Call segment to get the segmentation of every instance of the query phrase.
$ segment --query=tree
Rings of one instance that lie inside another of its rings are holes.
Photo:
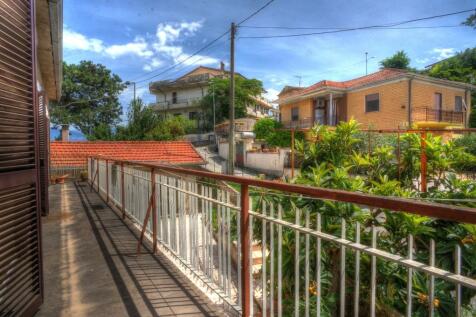
[[[213,123],[213,116],[214,102],[215,104],[215,122],[219,123],[229,118],[229,98],[230,82],[229,78],[219,78],[215,77],[210,80],[209,87],[207,95],[203,97],[200,103],[204,113],[204,127],[208,129],[212,129]],[[241,118],[246,116],[246,105],[254,103],[253,96],[259,96],[264,91],[262,82],[256,79],[247,79],[241,76],[235,76],[235,118]]]
[[[406,53],[405,51],[401,50],[399,51],[398,51],[392,56],[380,61],[380,65],[384,68],[389,68],[406,69],[410,69],[409,64],[410,66],[410,59]]]
[[[131,102],[128,113],[128,121],[126,125],[117,127],[117,131],[114,138],[117,140],[128,140],[132,141],[147,140],[173,140],[180,139],[194,128],[195,124],[193,121],[184,118],[180,116],[174,117],[163,118],[150,107],[144,105],[143,101],[139,98]]]
[[[104,66],[100,64],[95,64],[90,61],[81,61],[78,65],[63,63],[63,74],[62,97],[58,102],[52,103],[50,111],[52,123],[58,125],[72,125],[79,129],[88,139],[97,139],[96,132],[104,133],[105,127],[113,127],[119,123],[122,110],[118,99],[119,95],[125,87],[120,77],[114,74]]]
[[[465,21],[466,22],[463,22],[464,25],[471,26],[476,29],[476,13],[474,13],[468,17]]]
[[[476,48],[471,48],[459,53],[452,57],[435,64],[431,69],[427,71],[427,75],[434,77],[439,78],[462,82],[473,84],[476,84]],[[470,127],[476,127],[476,93],[472,92],[472,100],[471,104],[473,105],[469,122]]]
[[[263,140],[271,147],[291,147],[291,132],[289,131],[283,130],[283,124],[271,118],[264,118],[258,120],[254,126],[253,131],[255,133],[256,139]],[[299,131],[295,133],[295,139],[301,141],[304,139],[304,134]]]

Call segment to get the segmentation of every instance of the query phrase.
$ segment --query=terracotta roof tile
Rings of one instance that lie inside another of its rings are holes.
[[[57,141],[50,144],[50,159],[52,167],[78,167],[87,165],[87,157],[93,155],[102,155],[113,158],[136,161],[151,162],[161,162],[171,164],[203,164],[203,159],[193,147],[191,143],[186,141],[171,141],[167,142],[159,141],[97,141],[91,142],[87,141],[65,142]]]
[[[386,68],[371,74],[346,81],[338,82],[334,81],[324,80],[318,82],[310,86],[300,90],[294,91],[286,95],[284,98],[287,98],[293,96],[298,96],[306,94],[322,88],[350,89],[369,84],[383,80],[386,80],[398,77],[403,74],[407,73],[407,71],[399,69]]]

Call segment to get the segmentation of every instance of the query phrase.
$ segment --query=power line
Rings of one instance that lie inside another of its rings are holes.
[[[260,29],[274,29],[297,30],[345,30],[350,28],[348,27],[298,27],[276,26],[241,26],[241,28]],[[375,27],[375,29],[423,29],[444,28],[467,27],[459,24],[457,25],[452,25],[430,26],[425,26],[403,27]]]
[[[298,37],[303,36],[318,35],[336,33],[368,29],[378,29],[394,27],[401,25],[420,21],[433,19],[462,14],[463,13],[473,12],[475,10],[474,9],[466,10],[455,12],[432,16],[419,18],[397,22],[387,24],[379,25],[368,26],[348,28],[344,29],[339,29],[330,31],[305,33],[291,34],[272,35],[266,36],[243,36],[239,38],[243,39],[254,39],[275,38]]]
[[[271,0],[254,12],[244,19],[238,23],[237,22],[237,26],[239,26],[243,23],[247,21],[256,15],[270,5],[275,0]]]
[[[218,37],[211,41],[207,44],[193,53],[194,54],[190,55],[186,58],[174,64],[167,68],[163,71],[155,75],[142,80],[137,81],[135,81],[139,83],[141,82],[148,81],[157,77],[167,72],[184,63],[188,60],[200,53],[212,45],[225,36],[231,31],[228,30],[222,34]]]
[[[208,43],[204,46],[193,53],[186,58],[174,64],[162,71],[157,74],[141,80],[132,80],[138,83],[148,81],[157,77],[165,73],[182,64],[191,58],[195,56],[203,51],[225,36],[229,33],[230,33],[230,30],[227,30],[227,31]],[[263,10],[273,2],[276,0],[271,0],[267,2],[267,3],[251,14],[238,23],[238,25],[239,25],[249,20]],[[140,76],[136,78],[140,78],[144,76],[145,75]],[[149,74],[151,73],[153,72],[149,72]]]
[[[167,74],[172,77],[173,77],[173,75],[177,74],[188,68],[190,68],[195,67],[198,62],[207,58],[209,57],[207,56],[202,56],[197,59],[191,62],[191,64],[185,65],[183,67],[176,69],[171,73]],[[147,83],[139,86],[138,89],[148,87],[149,83]],[[219,59],[224,59],[225,56],[226,58],[227,53],[226,53],[219,55]],[[218,45],[218,44],[214,46],[212,47],[217,47]]]

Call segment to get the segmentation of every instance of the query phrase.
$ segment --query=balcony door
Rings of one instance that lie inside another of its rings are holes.
[[[326,109],[325,100],[323,99],[317,99],[316,101],[315,99],[314,112],[314,124],[317,124],[322,125],[326,124]]]
[[[436,117],[437,121],[441,121],[442,119],[442,94],[440,93],[435,93],[434,98],[434,108],[436,113]]]

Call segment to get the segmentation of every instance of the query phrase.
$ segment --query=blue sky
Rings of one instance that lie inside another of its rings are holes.
[[[84,59],[104,64],[124,80],[142,80],[155,74],[186,57],[225,31],[232,21],[239,21],[263,5],[268,0],[238,0],[234,1],[218,0],[97,0],[93,1],[64,1],[64,60],[72,64]],[[438,29],[386,30],[371,30],[292,38],[254,39],[239,39],[243,36],[297,33],[310,31],[239,28],[236,49],[236,70],[246,76],[262,80],[270,99],[285,85],[298,85],[297,76],[301,76],[304,87],[322,79],[345,80],[365,74],[365,51],[369,52],[369,72],[377,70],[379,61],[401,49],[405,50],[412,59],[412,66],[419,68],[469,47],[476,46],[476,30],[459,26]],[[476,7],[475,1],[455,0],[346,1],[342,0],[326,1],[294,1],[276,0],[264,10],[243,25],[254,26],[333,27],[354,27],[395,22],[468,9]],[[218,67],[220,60],[229,61],[229,40],[225,38],[197,56],[190,59],[178,68],[157,77],[157,79],[175,78],[201,64]],[[405,26],[448,26],[459,25],[469,14],[455,16],[410,24]],[[147,81],[138,83],[138,94],[148,102],[154,101],[147,91]],[[121,100],[125,108],[133,95],[130,89],[123,93]]]

